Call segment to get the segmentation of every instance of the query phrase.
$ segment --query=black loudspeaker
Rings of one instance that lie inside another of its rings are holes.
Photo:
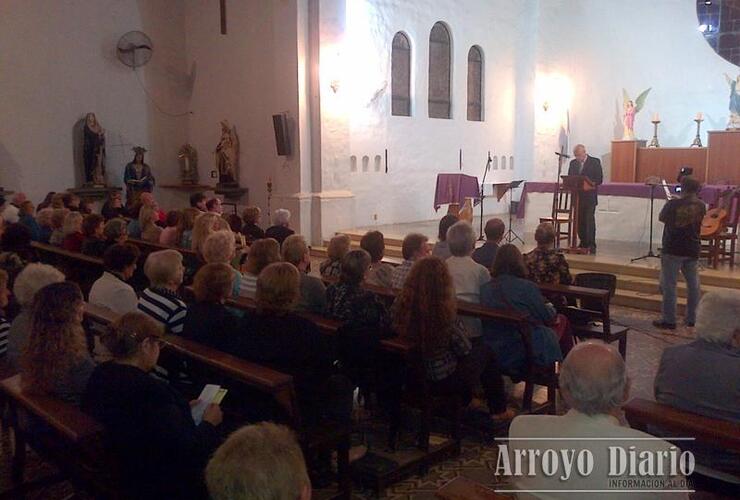
[[[278,156],[290,156],[292,152],[286,113],[279,114],[272,115],[274,128],[276,147]]]

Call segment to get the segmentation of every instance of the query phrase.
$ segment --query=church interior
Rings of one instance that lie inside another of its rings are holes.
[[[422,499],[589,498],[738,498],[740,487],[740,204],[740,0],[1,0],[0,5],[0,444],[0,498]]]

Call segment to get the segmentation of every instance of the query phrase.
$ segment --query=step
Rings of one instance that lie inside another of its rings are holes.
[[[624,275],[617,275],[617,290],[625,290],[649,294],[660,294],[659,283],[659,279],[646,278]],[[677,292],[679,297],[687,298],[687,288],[684,281],[679,281],[677,285]],[[701,289],[702,294],[711,291],[721,292],[726,288],[703,284],[702,282]],[[584,272],[590,272],[582,269],[575,269],[571,268],[571,273],[574,275]]]
[[[659,294],[650,294],[626,290],[618,290],[611,301],[612,304],[648,311],[661,312],[662,308],[662,296]],[[679,297],[677,300],[677,314],[681,315],[685,314],[686,302],[685,298]]]

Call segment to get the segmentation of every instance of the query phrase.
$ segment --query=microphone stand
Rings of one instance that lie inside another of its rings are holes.
[[[483,203],[485,196],[484,192],[484,188],[486,177],[491,165],[492,159],[489,150],[486,166],[484,172],[483,179],[480,188],[480,206],[479,237],[478,241],[484,241],[485,239],[483,235],[483,226],[484,210]]]
[[[650,215],[649,238],[649,246],[648,253],[644,255],[631,259],[631,263],[641,260],[651,258],[661,258],[653,252],[653,233],[654,211],[654,195],[655,187],[658,185],[654,183],[649,183],[650,189]]]

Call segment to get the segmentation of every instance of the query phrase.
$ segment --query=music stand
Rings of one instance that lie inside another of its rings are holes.
[[[649,249],[647,254],[631,259],[631,263],[641,260],[651,258],[661,258],[653,252],[653,234],[654,212],[654,196],[655,188],[661,184],[653,182],[649,182],[645,184],[650,186],[650,216],[649,239]]]
[[[492,187],[497,197],[497,201],[500,201],[508,191],[510,195],[509,200],[508,211],[509,215],[508,226],[508,231],[505,233],[504,238],[509,243],[515,240],[517,240],[524,244],[524,240],[515,233],[512,228],[512,214],[513,190],[521,185],[525,180],[517,180],[508,182],[492,184]]]

